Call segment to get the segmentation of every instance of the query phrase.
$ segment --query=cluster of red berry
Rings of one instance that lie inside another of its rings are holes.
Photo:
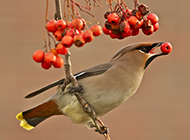
[[[82,18],[78,17],[78,18],[72,20],[72,22],[67,22],[67,23],[63,20],[57,20],[59,21],[53,20],[49,21],[46,26],[46,27],[48,31],[53,33],[54,36],[57,41],[61,41],[62,45],[67,48],[72,46],[73,42],[77,47],[82,47],[85,43],[90,42],[94,39],[94,36],[98,36],[102,33],[102,29],[100,25],[95,25],[90,28],[92,29],[87,29],[86,31],[82,31],[85,29],[86,25],[86,21]]]
[[[159,26],[158,21],[159,19],[157,15],[152,13],[148,14],[149,13],[149,9],[146,5],[142,4],[133,10],[129,9],[128,9],[124,11],[119,11],[117,10],[113,12],[106,12],[104,15],[105,19],[107,19],[107,20],[104,25],[103,30],[104,34],[108,35],[112,38],[115,38],[122,39],[126,37],[139,35],[140,29],[142,29],[142,32],[146,35],[150,35],[154,32],[158,30]]]
[[[63,58],[58,55],[60,54],[64,54],[65,56],[66,52],[67,54],[68,48],[63,47],[61,43],[60,43],[56,45],[56,49],[51,49],[49,52],[45,53],[44,51],[40,50],[35,51],[33,55],[33,60],[37,62],[37,63],[41,63],[42,68],[47,69],[49,69],[52,65],[56,68],[60,68],[62,67],[64,63]]]
[[[49,69],[52,65],[56,68],[60,68],[63,66],[64,62],[63,59],[58,55],[60,54],[64,55],[67,54],[68,50],[68,48],[72,46],[72,44],[75,44],[75,46],[80,47],[81,47],[86,43],[91,42],[94,38],[94,36],[98,36],[102,33],[102,29],[100,25],[94,25],[90,28],[92,29],[87,29],[85,32],[84,30],[86,26],[86,21],[82,18],[75,18],[77,19],[73,19],[72,22],[67,22],[67,23],[63,20],[52,20],[47,23],[46,26],[47,31],[52,33],[57,41],[60,43],[56,44],[55,48],[51,49],[50,51],[46,53],[41,50],[37,50],[33,55],[33,58],[36,62],[41,63],[42,68],[47,69]]]

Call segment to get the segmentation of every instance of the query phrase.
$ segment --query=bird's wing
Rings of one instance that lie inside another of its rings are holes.
[[[26,96],[24,97],[26,98],[30,98],[35,96],[51,88],[61,84],[63,83],[65,79],[61,79],[61,80],[56,81],[52,83],[37,90],[31,93],[30,93]]]
[[[87,77],[101,74],[105,72],[110,68],[112,67],[112,65],[109,61],[108,63],[104,63],[90,68],[80,72],[74,75],[77,80],[79,80]],[[35,96],[49,89],[58,85],[63,84],[63,83],[65,79],[61,79],[61,80],[56,81],[50,84],[35,91],[31,93],[30,93],[26,96],[24,97],[26,98],[30,98]]]

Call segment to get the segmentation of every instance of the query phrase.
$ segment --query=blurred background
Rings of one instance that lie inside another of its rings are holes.
[[[170,42],[173,46],[173,51],[167,56],[160,57],[153,61],[147,69],[140,87],[135,95],[122,105],[101,118],[105,124],[109,127],[111,140],[158,140],[162,139],[169,140],[190,140],[190,96],[189,92],[190,86],[190,60],[189,56],[190,32],[190,18],[189,1],[157,0],[158,1],[146,0],[139,0],[150,7],[151,12],[156,13],[160,19],[159,23],[160,27],[158,31],[150,36],[146,36],[141,32],[137,37],[130,37],[123,40],[115,40],[102,34],[101,36],[94,39],[91,43],[87,44],[82,48],[78,48],[74,46],[70,49],[72,54],[72,64],[73,74],[94,65],[108,61],[118,50],[128,44],[136,42],[154,42],[165,41]],[[45,20],[45,13],[46,1],[29,1],[19,0],[15,1],[9,0],[4,1],[0,0],[0,65],[0,109],[1,113],[0,118],[0,140],[32,140],[34,139],[39,140],[43,139],[48,140],[72,140],[76,139],[85,140],[104,140],[104,137],[93,131],[89,131],[85,126],[74,124],[65,116],[59,116],[51,117],[29,132],[21,128],[15,117],[17,113],[30,108],[40,103],[57,92],[55,87],[43,94],[30,99],[24,99],[25,95],[41,87],[65,76],[63,69],[58,69],[52,68],[48,71],[41,68],[40,64],[35,63],[32,59],[32,53],[38,49],[43,49],[44,43],[43,36],[43,32]],[[105,21],[103,15],[108,9],[108,5],[104,4],[103,8],[93,8],[92,12],[102,26]],[[54,12],[55,8],[54,1],[50,1],[49,6],[49,19],[53,19]],[[133,0],[125,0],[126,3],[129,8],[133,8]],[[86,20],[92,21],[92,18],[86,14],[82,14]]]

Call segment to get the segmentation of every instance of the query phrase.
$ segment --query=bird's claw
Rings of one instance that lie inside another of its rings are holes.
[[[82,86],[80,85],[76,87],[69,87],[69,92],[72,93],[79,92],[80,93],[84,93],[84,90]]]
[[[107,126],[100,126],[100,127],[99,131],[97,128],[95,131],[100,133],[101,134],[108,134],[109,131]]]

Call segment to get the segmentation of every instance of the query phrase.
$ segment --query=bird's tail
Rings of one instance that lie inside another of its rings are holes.
[[[59,110],[57,105],[54,100],[49,100],[51,101],[48,101],[33,108],[26,111],[22,112],[18,114],[17,114],[16,118],[20,121],[20,126],[27,130],[31,130],[32,129],[40,123],[46,119],[53,115],[58,115],[62,114]]]

